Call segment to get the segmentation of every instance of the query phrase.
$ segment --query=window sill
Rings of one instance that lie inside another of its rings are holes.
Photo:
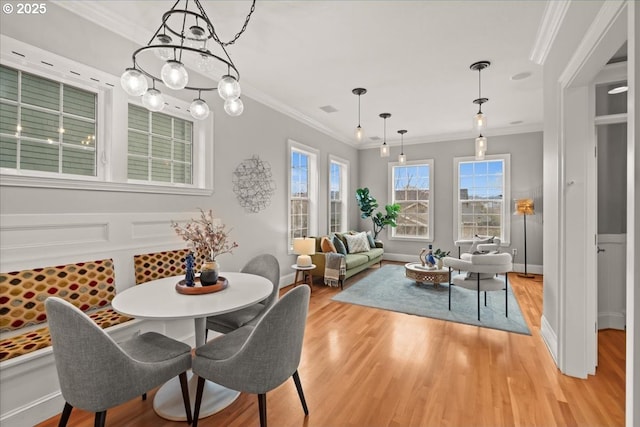
[[[0,186],[47,188],[78,190],[112,191],[136,193],[175,194],[200,196],[213,194],[213,189],[199,188],[184,186],[166,186],[142,183],[122,183],[71,179],[22,176],[2,175],[0,181]]]
[[[434,239],[430,237],[422,237],[418,236],[414,237],[404,236],[391,236],[387,239],[393,241],[403,241],[420,242],[424,242],[431,243],[435,240]]]

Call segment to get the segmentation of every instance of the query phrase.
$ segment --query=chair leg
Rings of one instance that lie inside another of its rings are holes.
[[[142,396],[142,400],[145,401],[146,401],[147,397],[147,393],[143,393]]]
[[[507,318],[508,316],[508,272],[505,272],[505,312]]]
[[[204,342],[206,343],[208,339],[208,328],[205,327],[205,338]]]
[[[266,394],[258,394],[259,411],[260,419],[260,426],[263,427],[267,427],[267,417],[266,398]]]
[[[72,411],[73,410],[73,406],[66,402],[65,403],[65,404],[61,417],[59,421],[58,427],[66,427]]]
[[[190,424],[193,422],[190,403],[189,391],[187,381],[187,376],[186,372],[182,372],[179,376],[180,383],[182,391],[182,395],[185,409],[185,413],[187,417],[187,423]]]
[[[197,390],[196,395],[196,399],[193,417],[193,427],[197,427],[199,415],[202,399],[205,380],[203,377],[198,377]]]
[[[480,276],[478,273],[477,278],[477,299],[478,317],[478,321],[480,321]]]
[[[293,374],[293,379],[296,386],[297,391],[302,404],[305,415],[309,414],[308,408],[306,402],[301,384],[299,376],[297,369]]]
[[[450,312],[451,310],[451,287],[452,289],[451,274],[452,269],[453,268],[449,267],[449,274],[448,283],[449,281],[448,289],[449,299],[448,304],[448,308]]]
[[[484,304],[486,308],[487,305],[487,293],[485,290],[484,295]]]
[[[94,427],[105,427],[106,421],[106,411],[100,411],[102,412],[97,412],[95,415]]]

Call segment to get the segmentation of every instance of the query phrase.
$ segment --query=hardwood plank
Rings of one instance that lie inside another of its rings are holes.
[[[625,331],[605,330],[599,332],[599,364],[596,375],[584,380],[564,376],[556,368],[540,335],[540,320],[542,312],[542,276],[526,279],[512,274],[510,282],[532,334],[528,336],[330,301],[340,290],[316,284],[312,295],[301,364],[299,371],[310,413],[305,419],[293,382],[289,381],[267,395],[269,424],[273,426],[338,427],[384,426],[389,427],[426,426],[624,426],[625,391]],[[135,399],[107,412],[107,425],[169,427],[186,425],[159,418],[152,409],[153,390],[145,402]],[[200,421],[200,426],[258,426],[259,422],[256,396],[243,393],[236,402],[221,412]],[[93,426],[93,415],[74,410],[69,426]],[[377,270],[375,266],[347,281],[346,287]],[[57,426],[58,416],[41,423],[40,427]]]

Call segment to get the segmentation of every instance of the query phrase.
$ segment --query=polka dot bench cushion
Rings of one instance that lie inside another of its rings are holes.
[[[44,301],[50,296],[57,296],[70,302],[83,311],[89,312],[103,328],[126,321],[131,319],[113,312],[109,305],[115,294],[113,261],[109,259],[5,273],[0,273],[0,332],[2,336],[0,348],[2,352],[1,361],[50,345],[47,327],[20,333],[20,329],[46,323],[46,316]]]
[[[138,255],[134,255],[135,277],[136,284],[145,283],[149,281],[184,274],[185,270],[185,259],[189,252],[187,249],[179,249],[181,250],[165,251]],[[202,261],[196,258],[196,271]]]
[[[51,346],[51,341],[48,326],[13,336],[10,338],[0,340],[0,362],[32,352],[39,349]],[[132,318],[122,315],[109,308],[104,308],[87,313],[102,329],[107,328],[131,320]]]

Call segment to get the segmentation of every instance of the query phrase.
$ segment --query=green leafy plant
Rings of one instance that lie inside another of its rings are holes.
[[[375,240],[378,235],[386,226],[395,227],[397,226],[397,218],[400,212],[401,206],[398,204],[394,204],[386,205],[384,215],[381,211],[374,212],[379,206],[377,201],[370,193],[367,187],[356,189],[356,199],[359,205],[361,212],[361,218],[365,219],[371,217],[373,224],[373,236]]]
[[[433,256],[437,259],[441,259],[448,256],[450,253],[450,251],[442,251],[442,250],[438,248],[433,252]]]

